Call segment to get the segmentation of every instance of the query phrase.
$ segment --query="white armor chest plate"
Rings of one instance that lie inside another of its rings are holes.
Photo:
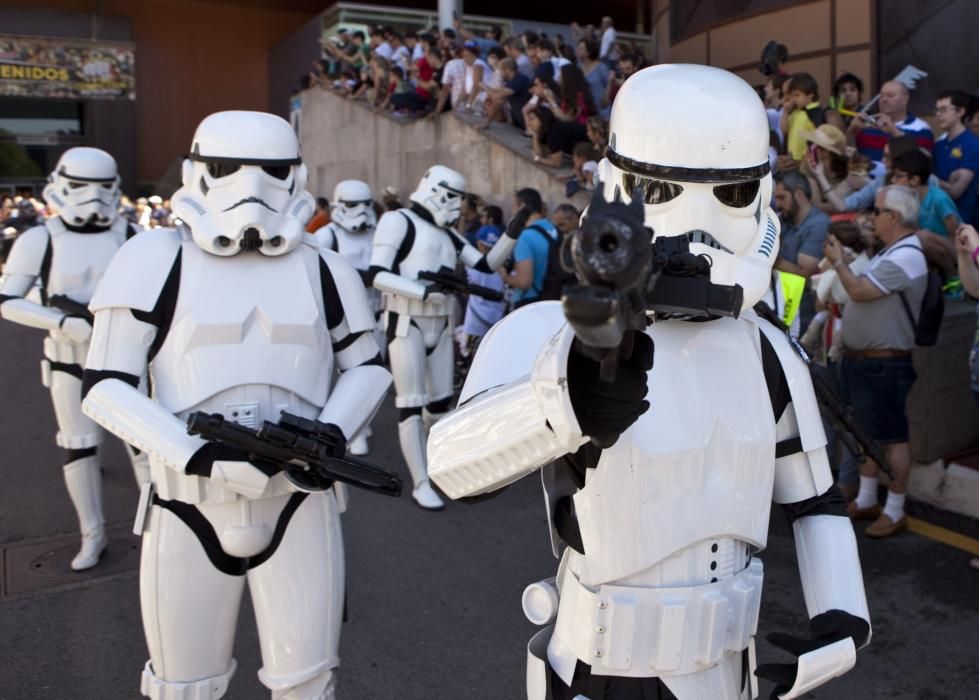
[[[170,330],[151,367],[156,399],[175,414],[197,407],[210,398],[240,386],[265,386],[284,390],[319,408],[325,405],[333,371],[332,347],[323,309],[319,279],[319,252],[305,245],[283,256],[269,257],[247,252],[229,258],[210,255],[189,241],[183,244],[179,291]],[[276,419],[271,415],[260,415],[258,419]],[[226,410],[218,404],[213,410]]]
[[[408,254],[399,266],[398,274],[409,279],[417,279],[418,272],[425,271],[437,271],[443,267],[455,268],[458,256],[457,251],[448,232],[432,224],[409,212],[407,214],[415,224],[415,235],[413,244]],[[405,214],[405,209],[400,211]]]
[[[699,542],[718,539],[741,540],[762,549],[766,543],[774,473],[775,422],[762,367],[756,326],[746,320],[723,319],[707,323],[666,322],[653,325],[649,332],[655,343],[655,363],[648,379],[650,408],[610,449],[604,451],[596,469],[589,471],[586,487],[573,496],[587,560],[588,585],[617,581],[642,571]]]
[[[87,304],[91,299],[98,283],[112,258],[126,240],[126,222],[120,218],[108,231],[97,233],[76,233],[66,229],[60,219],[51,219],[46,225],[51,236],[52,256],[46,291],[48,295],[66,295],[76,301]]]
[[[366,271],[369,267],[372,251],[374,234],[373,229],[364,232],[352,233],[336,224],[331,224],[330,229],[336,241],[336,251],[348,261],[357,270]]]

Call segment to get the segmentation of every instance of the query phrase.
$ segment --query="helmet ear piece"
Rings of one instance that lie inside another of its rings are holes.
[[[182,163],[181,172],[182,182],[184,186],[189,186],[193,181],[193,162],[188,159],[184,159]]]

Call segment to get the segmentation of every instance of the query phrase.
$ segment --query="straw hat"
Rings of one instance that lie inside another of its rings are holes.
[[[841,156],[847,156],[847,143],[845,134],[838,128],[830,124],[822,124],[813,131],[802,132],[802,137],[807,141],[815,144],[831,152]]]

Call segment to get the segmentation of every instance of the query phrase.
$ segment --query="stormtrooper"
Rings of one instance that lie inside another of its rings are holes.
[[[373,338],[374,319],[359,275],[342,257],[304,240],[304,227],[314,210],[294,130],[281,118],[259,112],[231,111],[211,114],[199,124],[182,171],[183,186],[172,196],[173,209],[184,225],[135,238],[125,245],[106,273],[90,306],[96,318],[85,377],[84,411],[97,422],[149,454],[152,487],[144,490],[136,523],[143,536],[140,573],[142,618],[150,657],[142,673],[141,691],[150,698],[200,700],[222,697],[237,666],[231,653],[242,589],[248,581],[259,631],[263,667],[257,675],[276,700],[334,698],[344,591],[344,560],[339,518],[344,493],[335,487],[316,490],[297,485],[287,472],[258,468],[244,452],[188,434],[186,419],[192,411],[216,412],[249,429],[278,420],[283,411],[331,425],[340,446],[369,422],[391,383]],[[152,399],[135,390],[136,379],[147,367],[153,389]]]
[[[58,428],[56,443],[67,452],[63,470],[67,488],[78,517],[82,540],[81,550],[71,562],[71,569],[82,570],[95,566],[107,545],[102,504],[102,478],[97,449],[102,440],[102,430],[81,412],[82,371],[92,328],[86,307],[112,257],[136,231],[119,215],[120,183],[115,160],[104,151],[86,146],[68,149],[59,160],[44,190],[44,199],[57,215],[26,231],[15,241],[0,281],[0,316],[13,322],[49,331],[43,345],[42,383],[50,390]],[[146,457],[129,450],[138,484],[149,478]],[[39,281],[40,304],[27,298]]]
[[[545,627],[528,643],[528,698],[673,698],[699,700],[757,697],[759,676],[775,682],[777,698],[795,698],[855,666],[856,650],[870,641],[869,616],[854,535],[830,473],[820,416],[806,365],[785,334],[752,310],[767,290],[778,245],[778,222],[770,207],[772,180],[767,159],[768,131],[763,106],[747,83],[724,70],[694,65],[660,65],[638,72],[624,84],[613,107],[609,148],[600,168],[604,199],[634,213],[639,232],[652,230],[653,249],[680,244],[709,271],[699,297],[652,304],[661,288],[682,288],[666,267],[652,293],[639,299],[639,327],[625,335],[613,380],[576,334],[557,301],[533,304],[504,318],[482,342],[456,410],[434,426],[429,444],[430,477],[450,498],[479,497],[541,469],[553,544],[560,561],[556,577],[526,588],[523,609],[531,621]],[[766,547],[771,501],[780,505],[791,521],[812,637],[771,636],[772,643],[798,656],[793,662],[756,665],[754,650],[763,575],[759,552]],[[709,313],[695,312],[710,298],[730,301]]]
[[[315,231],[314,235],[319,246],[340,254],[356,269],[362,273],[367,273],[373,245],[374,231],[377,221],[373,205],[372,191],[367,183],[355,180],[346,180],[338,183],[334,189],[330,208],[331,222]],[[380,293],[371,287],[367,291],[369,301],[379,323],[374,338],[383,354],[385,347],[383,331],[380,327]],[[351,440],[348,448],[351,455],[366,455],[369,450],[367,440],[372,432],[368,426]]]
[[[459,218],[466,183],[463,175],[442,165],[434,165],[427,171],[410,197],[411,207],[385,213],[378,223],[368,276],[375,289],[381,292],[389,359],[396,391],[396,405],[399,409],[399,442],[414,483],[413,498],[419,506],[433,511],[445,506],[429,482],[426,460],[427,430],[448,410],[453,390],[453,332],[454,297],[418,276],[425,272],[438,272],[444,268],[455,269],[458,262],[485,272],[494,271],[503,265],[512,252],[520,232],[518,227],[511,227],[485,256],[449,227]]]

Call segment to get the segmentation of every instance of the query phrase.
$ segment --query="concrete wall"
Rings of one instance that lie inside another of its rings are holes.
[[[368,182],[376,194],[387,186],[397,187],[404,202],[427,168],[434,164],[443,164],[466,175],[468,190],[509,211],[514,190],[523,186],[538,189],[551,207],[566,201],[564,179],[569,170],[546,170],[532,162],[527,140],[522,139],[522,148],[506,145],[497,133],[505,127],[496,127],[488,132],[477,131],[471,124],[452,114],[444,114],[437,120],[423,119],[400,121],[371,110],[363,103],[350,102],[326,90],[315,88],[303,93],[301,128],[303,156],[310,173],[308,190],[317,196],[331,196],[335,183],[344,179],[358,179]],[[508,135],[520,139],[512,130]]]

